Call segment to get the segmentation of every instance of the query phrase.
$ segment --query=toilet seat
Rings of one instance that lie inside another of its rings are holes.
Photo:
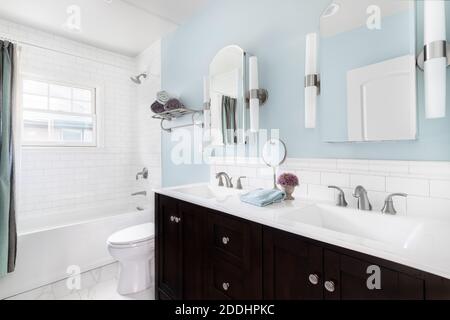
[[[108,245],[118,248],[134,247],[151,243],[154,239],[155,235],[155,229],[153,223],[144,224],[128,228],[115,233],[109,237],[108,241]]]

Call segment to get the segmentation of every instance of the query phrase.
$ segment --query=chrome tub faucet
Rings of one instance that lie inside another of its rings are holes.
[[[141,177],[146,180],[148,179],[149,175],[149,170],[146,168],[145,167],[142,171],[137,173],[136,176],[136,180],[138,181],[140,177]]]

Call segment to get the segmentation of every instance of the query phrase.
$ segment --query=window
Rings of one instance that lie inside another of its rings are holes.
[[[23,81],[23,133],[22,137],[24,146],[73,146],[75,147],[80,146],[95,147],[97,143],[96,134],[97,123],[96,122],[96,90],[92,88],[86,88],[79,86],[73,86],[52,82],[25,78]]]

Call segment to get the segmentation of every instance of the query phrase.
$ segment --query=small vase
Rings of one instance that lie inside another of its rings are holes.
[[[283,190],[286,194],[286,196],[285,200],[290,201],[295,200],[295,199],[292,195],[294,192],[295,191],[295,187],[293,186],[282,186]]]

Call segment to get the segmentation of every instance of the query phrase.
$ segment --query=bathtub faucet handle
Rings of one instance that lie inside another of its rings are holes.
[[[147,196],[147,191],[143,191],[141,192],[133,193],[132,196],[142,196],[140,195],[144,196]]]

